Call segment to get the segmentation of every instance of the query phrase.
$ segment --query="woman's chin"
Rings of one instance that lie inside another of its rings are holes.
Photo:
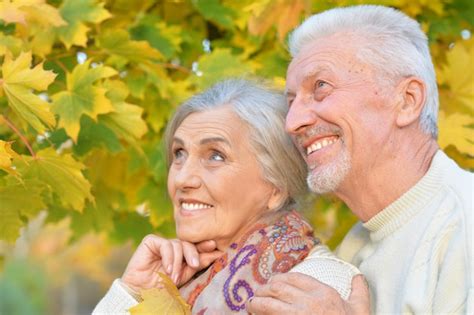
[[[180,233],[178,230],[177,234],[177,238],[182,241],[184,241],[195,244],[206,240],[207,239],[203,236],[197,235],[187,232]]]

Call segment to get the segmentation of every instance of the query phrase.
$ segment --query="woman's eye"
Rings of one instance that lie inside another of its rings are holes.
[[[181,160],[184,156],[184,150],[180,148],[173,150],[173,160],[178,161],[176,160]]]
[[[219,152],[215,151],[211,154],[210,159],[213,161],[224,161],[225,159],[224,155]]]

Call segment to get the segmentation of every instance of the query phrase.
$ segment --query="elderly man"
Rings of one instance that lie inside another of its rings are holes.
[[[339,257],[358,266],[365,276],[370,286],[371,311],[379,314],[474,313],[472,205],[473,175],[459,168],[437,145],[437,126],[438,96],[435,75],[425,35],[417,22],[397,10],[379,6],[357,6],[330,10],[311,17],[295,30],[290,39],[290,50],[293,58],[287,72],[287,95],[289,110],[285,125],[308,165],[308,185],[315,194],[331,193],[341,198],[361,221],[347,235],[337,251]],[[357,286],[348,301],[344,301],[332,290],[311,277],[296,272],[274,277],[268,285],[259,290],[248,305],[249,312],[260,314],[308,314],[369,312],[368,302]]]

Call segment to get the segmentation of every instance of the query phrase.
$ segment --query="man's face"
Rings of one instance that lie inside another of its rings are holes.
[[[309,169],[308,184],[311,190],[319,194],[350,189],[350,185],[357,184],[361,176],[371,176],[376,173],[379,159],[386,143],[390,140],[394,124],[394,115],[391,100],[393,88],[388,88],[389,84],[379,84],[373,67],[360,61],[357,57],[361,39],[347,34],[335,34],[307,44],[292,61],[287,71],[287,94],[289,109],[286,121],[286,128],[305,159]]]

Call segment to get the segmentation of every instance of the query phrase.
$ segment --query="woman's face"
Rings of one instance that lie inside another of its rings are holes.
[[[237,239],[263,215],[276,201],[279,197],[274,186],[264,181],[263,176],[249,142],[249,133],[246,126],[227,105],[213,110],[192,114],[185,118],[174,134],[171,147],[173,159],[168,176],[168,191],[173,203],[178,238],[194,243],[206,240],[216,240],[219,249],[224,249]]]

